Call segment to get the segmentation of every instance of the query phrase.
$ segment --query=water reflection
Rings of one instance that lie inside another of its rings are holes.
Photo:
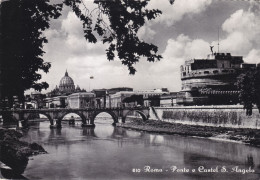
[[[43,122],[32,127],[29,130],[24,132],[23,140],[39,142],[48,151],[47,155],[34,156],[34,160],[30,160],[26,170],[24,176],[30,179],[84,179],[88,178],[109,179],[155,178],[170,179],[174,178],[181,179],[207,179],[213,175],[218,179],[237,179],[242,175],[242,179],[247,178],[259,178],[260,154],[259,148],[243,145],[244,144],[217,141],[206,139],[189,137],[166,135],[161,135],[129,130],[121,128],[113,127],[111,121],[96,121],[96,128],[81,128],[80,123],[73,126],[64,123],[62,129],[49,129],[49,122]],[[168,170],[173,166],[189,169],[197,169],[201,166],[208,168],[220,167],[225,166],[230,169],[235,166],[242,168],[252,167],[257,173],[240,174],[242,173],[202,173],[197,171],[194,173],[174,173],[169,171],[161,173],[133,173],[132,168],[142,168],[147,165]]]
[[[90,128],[88,127],[83,127],[82,130],[82,136],[88,136],[93,137],[97,137],[97,135],[95,133],[95,128],[94,127]]]

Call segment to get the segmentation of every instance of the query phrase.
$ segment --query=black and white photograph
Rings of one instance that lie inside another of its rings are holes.
[[[221,180],[260,179],[260,0],[0,0],[0,179],[37,180],[146,180],[154,179],[179,180],[205,180],[212,179]]]

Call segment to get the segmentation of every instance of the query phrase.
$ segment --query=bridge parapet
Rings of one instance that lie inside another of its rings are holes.
[[[112,108],[76,108],[59,108],[39,109],[16,109],[0,110],[0,114],[2,112],[32,112],[49,112],[66,111],[90,111],[111,110],[149,110],[149,107],[124,107],[126,108],[120,107],[116,107]]]

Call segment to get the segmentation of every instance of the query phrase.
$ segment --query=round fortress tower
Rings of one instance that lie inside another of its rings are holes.
[[[244,63],[242,56],[233,56],[229,53],[215,53],[208,56],[207,59],[194,59],[185,61],[185,64],[181,66],[181,71],[182,89],[180,95],[183,100],[183,104],[223,104],[236,103],[237,95],[238,92],[235,85],[236,79],[238,75],[241,70],[241,64]]]

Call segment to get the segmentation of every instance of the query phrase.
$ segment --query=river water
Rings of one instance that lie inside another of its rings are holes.
[[[134,131],[112,126],[112,119],[99,117],[95,122],[96,128],[82,128],[79,121],[73,126],[63,123],[61,129],[49,129],[49,122],[42,122],[32,123],[29,130],[25,131],[22,140],[29,142],[36,142],[42,145],[48,153],[31,157],[23,176],[28,179],[64,180],[69,179],[170,179],[254,179],[260,179],[260,148],[253,147],[242,144],[231,142],[225,142],[201,138],[154,134],[143,132]],[[151,172],[154,169],[159,172]]]

